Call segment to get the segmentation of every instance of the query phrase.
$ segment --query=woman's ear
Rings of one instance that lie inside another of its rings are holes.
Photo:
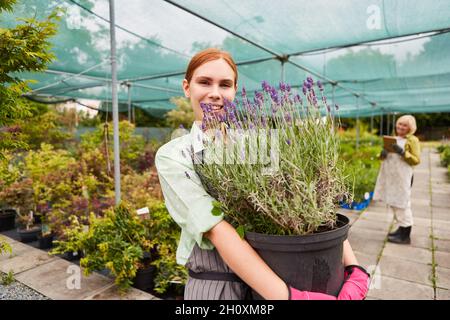
[[[186,98],[190,98],[190,94],[189,83],[187,80],[188,79],[184,79],[182,85],[184,93]]]

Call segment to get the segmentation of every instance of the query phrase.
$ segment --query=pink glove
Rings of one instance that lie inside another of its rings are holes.
[[[370,276],[363,267],[356,265],[352,265],[345,267],[344,278],[344,283],[337,298],[334,296],[322,293],[305,291],[301,291],[290,286],[288,286],[289,290],[289,300],[363,300],[367,295]]]
[[[289,300],[334,300],[338,299],[334,296],[326,294],[316,292],[302,291],[296,289],[290,286],[288,286],[289,290]]]
[[[337,298],[339,300],[361,300],[365,299],[368,291],[370,275],[366,271],[363,267],[356,265],[352,265],[345,267],[344,276],[345,280],[340,292]]]

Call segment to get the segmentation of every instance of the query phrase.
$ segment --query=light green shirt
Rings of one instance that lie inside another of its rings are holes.
[[[203,249],[214,249],[213,244],[207,239],[203,237],[203,233],[207,232],[217,224],[223,220],[223,214],[219,216],[215,216],[211,213],[214,199],[207,193],[203,187],[199,177],[194,170],[193,161],[191,157],[192,149],[195,154],[203,150],[203,133],[198,124],[194,122],[192,127],[190,133],[170,141],[158,149],[155,159],[155,163],[158,173],[162,191],[165,199],[165,203],[169,213],[171,216],[181,228],[181,235],[177,250],[177,263],[185,265],[196,243]]]

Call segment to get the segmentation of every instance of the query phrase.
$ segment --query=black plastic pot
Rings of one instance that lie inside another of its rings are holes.
[[[82,251],[79,251],[75,252],[68,252],[64,253],[64,258],[69,261],[72,261],[81,259],[83,257],[83,253]]]
[[[24,243],[32,242],[37,240],[37,238],[41,231],[41,228],[38,226],[34,226],[28,230],[26,229],[18,229],[18,233],[20,238],[20,241]]]
[[[40,214],[34,214],[33,217],[34,220],[34,224],[41,224],[42,222],[42,215]]]
[[[2,209],[4,210],[0,210],[0,231],[5,231],[10,230],[15,228],[15,223],[16,211],[13,209]]]
[[[262,258],[271,268],[275,272],[288,284],[297,289],[302,290],[325,293],[332,295],[337,296],[342,285],[344,273],[344,267],[342,263],[343,243],[346,240],[349,228],[349,219],[343,215],[337,214],[338,217],[337,228],[333,230],[302,236],[290,236],[268,235],[251,232],[246,232],[245,236],[250,245],[255,249]],[[253,298],[258,300],[263,298],[253,291]]]
[[[48,249],[52,248],[53,244],[54,235],[49,235],[44,237],[41,235],[39,235],[38,238],[39,244],[39,248],[42,249]]]
[[[154,287],[154,274],[156,269],[155,266],[149,265],[151,266],[146,267],[142,269],[138,269],[136,275],[135,279],[133,281],[133,287],[145,291],[149,291],[153,289]]]

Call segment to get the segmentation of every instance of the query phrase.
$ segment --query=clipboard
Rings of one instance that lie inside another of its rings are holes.
[[[396,137],[390,136],[383,136],[384,145],[384,149],[385,149],[389,152],[395,152],[395,151],[392,146],[397,143],[397,141]]]

